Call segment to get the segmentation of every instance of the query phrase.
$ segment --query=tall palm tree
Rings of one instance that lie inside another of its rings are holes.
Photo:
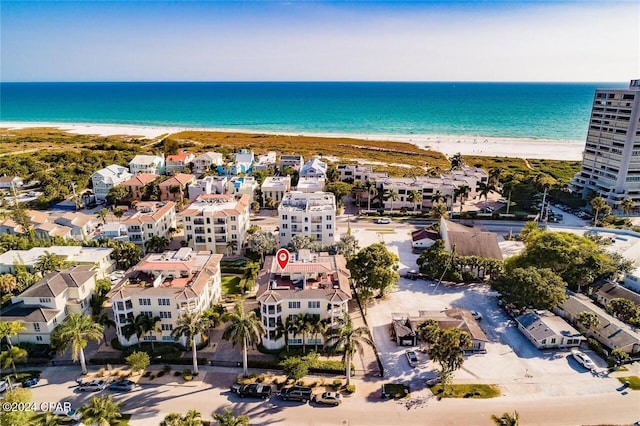
[[[245,376],[248,376],[247,355],[247,349],[250,344],[252,346],[260,341],[261,337],[265,332],[264,327],[253,310],[246,314],[243,308],[242,302],[237,302],[228,318],[229,325],[225,329],[223,333],[223,339],[227,340],[231,340],[234,346],[239,343],[242,344],[243,352],[243,371]]]
[[[223,322],[226,320],[227,311],[226,307],[220,304],[217,304],[202,312],[203,317],[209,322],[210,327],[216,328]]]
[[[231,240],[227,242],[226,247],[227,251],[227,255],[229,255],[229,250],[231,250],[231,252],[233,255],[238,246],[238,242],[235,240]]]
[[[172,336],[178,340],[183,335],[187,341],[187,345],[190,345],[192,350],[193,370],[194,374],[198,374],[196,336],[200,336],[205,335],[210,325],[210,321],[205,317],[199,313],[185,312],[178,320],[176,326],[172,332]]]
[[[153,332],[157,330],[157,323],[161,321],[160,317],[149,317],[144,314],[139,314],[132,320],[130,319],[128,323],[122,327],[122,334],[129,340],[134,334],[137,338],[137,345],[140,349],[141,338],[144,334]],[[152,343],[152,351],[153,349],[153,340]]]
[[[462,213],[464,203],[467,199],[471,190],[471,189],[468,185],[464,184],[463,184],[459,186],[454,190],[454,199],[460,199],[460,213]]]
[[[394,190],[388,190],[390,191],[386,192],[386,198],[391,200],[391,211],[393,211],[393,202],[397,200],[399,196],[399,194]]]
[[[93,316],[93,320],[97,323],[103,326],[103,339],[108,347],[108,342],[106,338],[106,329],[116,326],[115,322],[111,319],[108,312],[103,312]]]
[[[157,235],[154,235],[145,242],[145,249],[149,252],[161,253],[164,249],[170,242],[166,237],[161,237]]]
[[[313,329],[313,325],[314,321],[312,316],[308,314],[298,314],[295,318],[296,326],[297,330],[302,336],[303,354],[307,353],[306,352],[306,346],[307,336],[311,333]]]
[[[217,423],[218,426],[249,426],[250,420],[248,416],[244,415],[234,416],[232,410],[228,408],[225,408],[223,413],[214,413],[213,418]]]
[[[489,192],[490,193],[496,189],[495,185],[491,183],[480,182],[478,183],[478,187],[480,190],[480,200],[484,195],[485,199],[485,203],[488,199]]]
[[[371,210],[371,203],[372,197],[376,195],[377,191],[375,186],[375,182],[367,179],[365,182],[365,187],[367,194],[368,210]]]
[[[375,349],[375,346],[370,336],[369,329],[365,326],[354,328],[353,324],[348,312],[344,312],[341,323],[330,328],[328,332],[327,344],[333,352],[339,349],[344,349],[343,360],[346,366],[346,384],[349,385],[351,376],[351,361],[353,356],[358,350],[362,350],[364,345],[368,345]]]
[[[444,200],[445,196],[440,191],[436,191],[436,192],[432,194],[431,199],[432,203],[434,204]]]
[[[495,415],[492,415],[491,418],[497,426],[519,426],[519,415],[517,411],[514,411],[514,414],[506,413],[499,417]]]
[[[439,219],[443,217],[446,218],[448,214],[447,207],[443,204],[439,203],[432,206],[429,212],[429,216],[435,219]]]
[[[353,183],[351,190],[357,206],[360,207],[361,195],[362,197],[363,192],[365,192],[365,186],[363,182],[359,180],[358,180]]]
[[[461,153],[456,153],[456,154],[452,156],[450,161],[451,165],[451,170],[456,170],[462,168],[464,165],[464,161],[462,156]]]
[[[316,354],[318,351],[318,335],[321,335],[324,339],[326,332],[327,328],[327,324],[325,320],[316,320],[311,323],[310,332],[314,338],[315,350]]]
[[[114,401],[111,395],[100,397],[92,397],[90,403],[82,406],[79,411],[80,411],[83,417],[83,422],[87,424],[101,426],[108,426],[117,424],[122,415],[120,411],[122,404]]]
[[[15,362],[25,359],[28,355],[27,351],[21,348],[14,346],[5,351],[0,354],[0,359],[3,370],[10,366],[13,368],[14,374],[17,373]]]
[[[106,218],[108,217],[109,211],[107,208],[103,208],[96,213],[96,214],[100,220],[101,219],[103,222],[103,224],[106,224]]]
[[[57,326],[53,333],[52,338],[53,347],[57,347],[59,354],[64,353],[67,349],[71,349],[72,353],[72,359],[76,362],[79,358],[83,374],[87,373],[84,350],[90,340],[99,343],[103,336],[104,329],[102,325],[96,323],[91,317],[78,313],[71,313],[63,323]]]
[[[505,170],[502,168],[498,167],[494,167],[489,169],[489,173],[488,182],[496,186],[498,186],[500,182],[500,179]]]
[[[634,208],[636,204],[631,198],[627,197],[621,201],[620,205],[624,212],[628,215],[630,211]]]
[[[25,327],[22,322],[14,321],[10,322],[2,321],[0,324],[0,339],[1,341],[4,337],[7,341],[9,347],[13,347],[11,340],[11,337],[16,336],[21,331],[26,331]]]
[[[418,207],[422,201],[422,194],[420,191],[416,190],[411,190],[408,195],[407,200],[413,203],[415,203],[414,208],[414,212]]]
[[[594,225],[597,225],[598,221],[598,215],[600,211],[605,209],[607,206],[607,204],[603,197],[596,197],[591,200],[591,205],[594,211],[595,211],[594,220]]]

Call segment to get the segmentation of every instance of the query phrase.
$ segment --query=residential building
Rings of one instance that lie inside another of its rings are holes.
[[[206,176],[198,180],[188,186],[189,201],[195,201],[200,195],[211,194],[222,194],[226,193],[228,180],[226,176]]]
[[[259,155],[257,160],[253,166],[253,170],[273,170],[276,165],[276,155],[277,155],[275,151],[270,151],[265,155]]]
[[[234,155],[234,161],[228,165],[226,172],[233,175],[237,175],[241,173],[247,174],[251,173],[254,162],[254,153],[250,151],[244,149]]]
[[[588,337],[592,337],[611,350],[618,349],[628,353],[633,353],[640,352],[640,334],[637,330],[633,328],[609,314],[601,308],[597,306],[586,296],[569,292],[568,297],[562,305],[554,309],[555,313],[561,316],[586,333]],[[576,321],[581,312],[593,312],[598,318],[600,324],[589,331]]]
[[[489,259],[495,259],[502,260],[503,256],[497,238],[497,234],[491,232],[483,231],[479,228],[475,227],[469,227],[441,218],[440,223],[440,235],[444,242],[445,249],[450,251],[455,247],[457,256],[476,256]]]
[[[29,250],[10,250],[0,255],[0,274],[6,273],[15,274],[15,265],[20,264],[24,265],[29,272],[35,273],[35,265],[40,257],[48,253],[53,253],[76,265],[89,265],[96,271],[98,280],[104,278],[115,269],[115,263],[111,258],[112,248],[98,248],[75,246],[52,246],[47,248],[40,247],[36,247]]]
[[[289,262],[284,269],[280,268],[274,256],[267,256],[264,263],[264,268],[259,272],[257,280],[258,285],[257,300],[260,304],[261,316],[266,332],[261,341],[267,349],[279,349],[285,346],[285,338],[289,345],[303,345],[301,334],[288,333],[282,336],[278,331],[280,325],[286,323],[287,318],[308,314],[317,320],[325,320],[329,326],[335,326],[348,309],[348,303],[352,296],[349,282],[350,273],[346,266],[346,261],[342,255],[330,255],[326,253],[312,253],[308,250],[300,250],[300,253],[292,253]],[[324,340],[321,335],[307,335],[306,345],[322,344]]]
[[[299,171],[305,161],[301,155],[293,154],[281,154],[280,157],[279,168],[281,171],[288,167],[291,167]]]
[[[94,194],[97,200],[104,201],[110,189],[115,186],[119,185],[133,177],[127,168],[115,164],[106,167],[95,172],[91,177]]]
[[[419,176],[415,178],[402,178],[390,177],[374,181],[377,189],[381,190],[386,194],[382,202],[382,207],[387,210],[398,210],[403,208],[420,211],[422,209],[429,208],[437,202],[442,203],[450,207],[453,201],[454,195],[457,185],[451,179],[447,180],[441,177],[433,177]],[[361,198],[366,201],[368,197],[372,197],[372,205],[379,206],[380,200],[375,198],[378,193],[373,191],[369,194],[365,191]],[[437,197],[438,198],[434,203],[433,199]],[[395,193],[395,197],[390,196]]]
[[[230,179],[227,183],[226,192],[231,194],[238,195],[247,195],[251,198],[249,204],[254,201],[254,196],[255,192],[259,187],[259,185],[253,176],[247,176],[241,177],[235,176]]]
[[[53,221],[55,224],[64,226],[70,228],[71,232],[71,236],[75,239],[80,240],[90,239],[96,227],[95,217],[78,212],[68,212],[59,217],[55,218]]]
[[[615,282],[606,280],[596,285],[592,286],[593,296],[592,296],[597,303],[605,307],[610,304],[613,299],[622,298],[630,300],[640,306],[640,294]]]
[[[9,189],[9,190],[14,188],[16,189],[21,188],[24,184],[24,182],[22,178],[15,176],[4,176],[0,177],[0,189]]]
[[[161,177],[157,174],[149,173],[140,173],[127,180],[120,184],[128,190],[130,195],[133,200],[141,200],[145,193],[145,186],[155,181]]]
[[[373,174],[373,170],[372,166],[368,165],[350,164],[338,164],[336,168],[340,174],[340,180],[349,182],[362,181],[370,180],[370,176]],[[388,177],[385,173],[384,176]]]
[[[326,178],[327,164],[323,162],[318,159],[313,159],[306,162],[301,168],[299,173],[300,177],[315,177],[322,178],[320,177]]]
[[[412,247],[415,249],[425,249],[430,247],[434,244],[436,240],[440,239],[439,233],[433,230],[429,229],[422,229],[412,232]]]
[[[186,207],[180,214],[184,228],[184,235],[190,247],[197,251],[206,250],[217,253],[235,254],[241,252],[249,225],[249,196],[245,194],[238,197],[231,194],[211,194],[198,197],[195,202]]]
[[[0,235],[6,233],[14,235],[23,235],[25,231],[22,226],[16,222],[11,218],[7,218],[0,222]],[[39,225],[43,223],[49,222],[49,216],[46,212],[31,210],[27,210],[26,213],[28,219],[30,223],[34,228]]]
[[[548,311],[541,311],[539,312],[529,312],[515,318],[518,328],[539,350],[578,347],[586,338],[577,330],[560,317]]]
[[[316,192],[320,192],[324,191],[325,183],[327,178],[321,177],[299,177],[297,185],[295,190],[300,192],[309,193]]]
[[[261,187],[262,197],[264,203],[267,199],[271,199],[278,203],[282,200],[285,194],[291,190],[291,176],[269,176],[265,178],[265,179]]]
[[[171,175],[184,172],[187,170],[187,166],[195,159],[194,155],[188,152],[180,152],[182,153],[171,155],[166,156],[166,164],[165,166],[166,174]]]
[[[62,323],[70,313],[89,314],[90,300],[95,287],[97,274],[90,265],[73,266],[63,271],[54,271],[48,274],[19,295],[11,298],[11,305],[1,311],[2,321],[16,321],[22,323],[25,329],[18,332],[17,336],[12,337],[13,344],[21,343],[44,344],[51,343],[50,336],[57,325]]]
[[[126,225],[122,223],[118,223],[117,222],[104,224],[100,229],[100,232],[94,238],[106,238],[115,240],[119,241],[128,242],[129,238],[127,233],[127,229]]]
[[[278,208],[280,240],[280,244],[285,247],[294,235],[302,235],[314,238],[316,242],[322,245],[332,245],[336,239],[335,233],[337,232],[335,223],[336,209],[335,196],[331,193],[320,192],[306,193],[296,191],[286,193]]]
[[[124,346],[138,343],[135,333],[129,340],[123,334],[122,328],[140,314],[152,317],[160,317],[159,329],[145,334],[142,341],[152,341],[175,342],[171,334],[181,315],[188,313],[199,313],[209,308],[221,298],[221,279],[220,262],[222,255],[205,252],[195,252],[189,248],[181,248],[180,250],[148,255],[126,273],[125,277],[113,287],[108,296],[112,303],[118,341]],[[185,346],[186,340],[183,335],[178,341]],[[196,336],[196,342],[200,343],[200,336]]]
[[[194,158],[192,162],[192,173],[197,176],[201,176],[207,172],[218,168],[218,167],[223,165],[223,158],[222,154],[214,152],[206,152]]]
[[[160,194],[160,199],[163,201],[179,201],[183,200],[188,192],[188,187],[196,182],[195,175],[189,174],[177,173],[166,180],[159,184]]]
[[[140,173],[149,173],[154,174],[161,175],[165,173],[165,162],[164,153],[160,156],[148,155],[137,155],[129,162],[129,167],[131,174],[136,175]]]
[[[47,240],[47,239],[59,237],[65,239],[69,239],[74,238],[72,235],[72,229],[69,227],[51,222],[45,222],[37,225],[33,228],[37,238]]]
[[[176,229],[176,214],[175,203],[171,201],[162,202],[152,201],[146,202],[138,202],[135,207],[136,213],[126,219],[122,222],[127,228],[127,232],[129,241],[144,247],[145,243],[154,236],[170,238],[169,233],[170,228]]]
[[[603,197],[614,210],[621,210],[620,203],[626,198],[631,198],[636,204],[640,203],[640,131],[640,80],[631,80],[628,88],[620,89],[597,89],[594,96],[581,169],[574,177],[569,188],[584,199],[596,195]]]
[[[417,317],[412,317],[405,313],[393,313],[391,326],[393,335],[397,345],[404,346],[414,346],[418,345],[419,337],[419,325],[428,319],[432,319],[436,321],[439,328],[444,330],[452,328],[457,328],[468,333],[472,341],[472,346],[468,350],[472,352],[484,352],[486,344],[489,340],[477,322],[473,317],[470,311],[458,308],[450,308],[440,311],[419,311]]]

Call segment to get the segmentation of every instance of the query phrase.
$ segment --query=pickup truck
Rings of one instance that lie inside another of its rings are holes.
[[[279,395],[282,400],[293,400],[305,402],[305,403],[311,399],[312,395],[312,389],[308,387],[297,386],[293,386],[288,388],[282,389]]]
[[[241,387],[238,391],[238,393],[241,398],[250,397],[261,398],[265,400],[268,399],[271,395],[272,390],[270,386],[266,385],[258,384],[253,384],[245,385]]]

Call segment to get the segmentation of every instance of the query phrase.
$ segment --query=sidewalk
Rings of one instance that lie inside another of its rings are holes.
[[[360,375],[381,377],[381,373],[376,355],[374,349],[367,345],[363,345],[362,351],[359,351],[354,357],[353,362],[355,366],[356,373]],[[349,312],[355,329],[366,325],[364,318],[356,300],[351,300],[349,303]]]

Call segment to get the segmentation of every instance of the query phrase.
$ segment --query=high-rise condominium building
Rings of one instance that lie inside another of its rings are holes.
[[[593,192],[603,197],[614,210],[619,210],[622,199],[629,198],[640,204],[640,80],[631,80],[629,87],[622,89],[598,89],[595,93],[581,170],[574,177],[571,183],[571,189],[585,199]]]

